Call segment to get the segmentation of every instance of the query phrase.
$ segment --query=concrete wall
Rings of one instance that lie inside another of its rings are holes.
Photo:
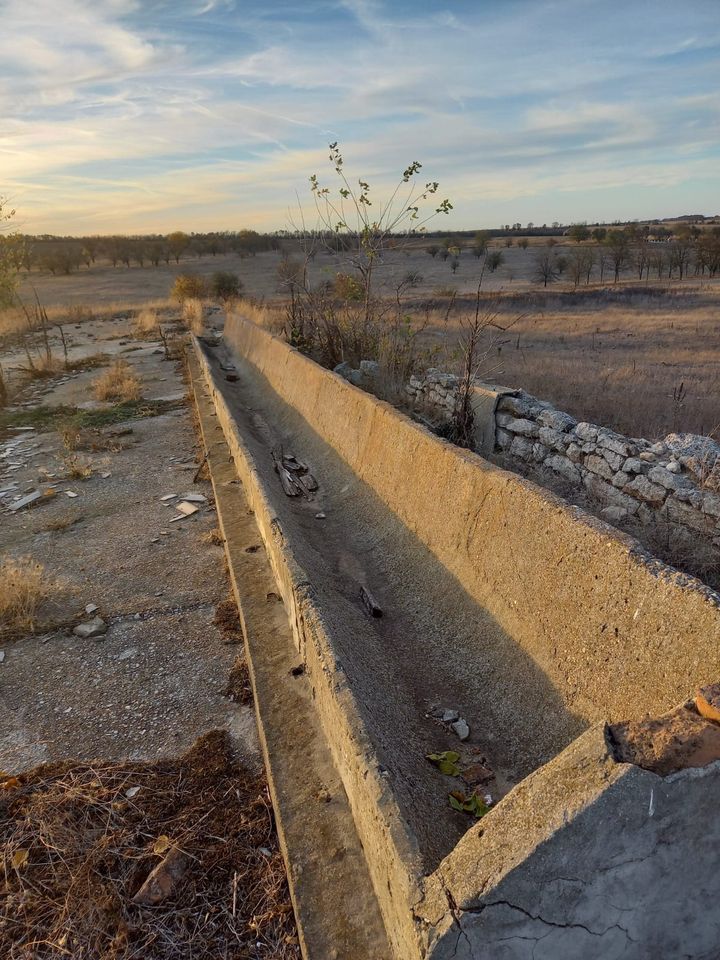
[[[317,708],[347,790],[396,959],[569,960],[580,956],[607,960],[709,958],[717,929],[712,917],[720,886],[713,852],[718,832],[713,799],[720,775],[716,764],[662,778],[611,757],[602,722],[517,786],[466,834],[433,875],[422,878],[416,851],[358,717],[353,691],[335,662],[331,636],[267,502],[252,461],[226,407],[216,398],[218,412],[256,515],[314,685]],[[382,402],[347,383],[250,324],[232,318],[224,333],[242,365],[293,406],[502,625],[544,670],[570,709],[592,722],[662,712],[720,673],[720,597],[644,555],[635,543],[528,482],[444,442]]]
[[[720,881],[712,852],[720,840],[720,823],[715,802],[720,784],[720,763],[684,770],[663,778],[636,766],[615,763],[606,746],[603,725],[598,725],[520,785],[468,832],[428,882],[426,898],[417,911],[425,924],[427,955],[437,960],[710,960],[720,955],[720,916],[716,908]]]
[[[265,377],[270,387],[297,410],[423,542],[543,669],[571,710],[589,721],[630,717],[668,709],[696,687],[720,676],[720,597],[705,586],[648,557],[634,541],[525,480],[441,440],[388,405],[322,368],[259,328],[233,316],[226,327],[225,339]]]
[[[498,397],[492,426],[493,440],[489,450],[503,454],[509,464],[517,462],[527,467],[548,469],[604,507],[603,516],[614,524],[631,517],[646,525],[658,522],[678,525],[703,538],[716,547],[720,547],[720,446],[709,438],[687,434],[671,434],[661,441],[625,437],[599,425],[583,422],[522,391],[510,391]],[[455,406],[458,378],[452,375],[431,369],[422,377],[412,377],[406,388],[407,395],[415,402],[430,408],[442,419],[449,419]]]

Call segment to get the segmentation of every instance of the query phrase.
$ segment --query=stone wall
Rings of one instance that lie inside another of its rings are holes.
[[[601,515],[610,522],[619,523],[631,517],[646,525],[660,520],[683,526],[720,546],[720,446],[709,438],[688,434],[671,434],[656,443],[642,438],[628,438],[596,424],[582,422],[523,391],[507,391],[499,389],[495,412],[495,453],[503,455],[509,466],[515,462],[527,468],[546,468],[602,506]],[[455,406],[458,384],[458,377],[432,369],[422,378],[412,377],[406,388],[408,396],[415,402],[430,409],[440,419],[449,419]]]

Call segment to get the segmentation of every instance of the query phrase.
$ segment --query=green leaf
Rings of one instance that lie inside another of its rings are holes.
[[[449,802],[452,808],[460,812],[464,812],[464,806],[453,794],[449,794]]]
[[[427,755],[427,759],[435,765],[444,775],[453,776],[458,776],[460,772],[457,762],[460,758],[460,755],[454,751],[446,751],[442,753],[436,753]]]

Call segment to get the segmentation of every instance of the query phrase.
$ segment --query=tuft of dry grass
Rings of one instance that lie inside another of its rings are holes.
[[[204,328],[204,306],[202,300],[195,298],[189,298],[182,302],[182,316],[189,329],[196,335],[202,335]]]
[[[50,578],[41,564],[29,557],[9,558],[0,561],[0,633],[10,633],[34,629],[40,605],[52,594],[56,583]]]
[[[286,309],[282,304],[261,302],[250,300],[239,300],[231,312],[251,322],[268,330],[274,334],[279,334],[284,330],[286,315]]]
[[[227,732],[213,731],[199,739],[185,756],[148,763],[68,762],[45,765],[14,777],[0,777],[0,840],[4,853],[4,894],[0,902],[0,955],[8,960],[66,958],[101,960],[176,960],[181,957],[216,960],[234,957],[250,960],[300,960],[300,951],[266,783],[237,764]],[[170,896],[148,906],[140,892],[152,871],[172,862],[177,866],[173,876],[165,872]]]
[[[107,371],[92,382],[93,393],[96,399],[103,401],[126,402],[140,399],[141,393],[141,384],[139,379],[132,371],[128,362],[124,360],[116,360]]]
[[[138,312],[133,321],[133,332],[136,339],[157,339],[159,335],[159,319],[156,311],[149,308],[145,308]]]

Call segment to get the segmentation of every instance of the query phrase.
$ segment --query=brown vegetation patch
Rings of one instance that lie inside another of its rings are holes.
[[[300,956],[283,866],[264,780],[251,775],[233,761],[228,734],[215,730],[201,738],[184,757],[151,763],[63,763],[43,766],[0,784],[0,831],[4,852],[4,880],[0,879],[0,955],[9,960],[71,957],[75,960],[128,960],[132,958],[214,960],[229,958],[289,960]],[[138,895],[153,870],[158,880],[154,905],[146,906]]]
[[[126,402],[140,399],[141,387],[139,378],[133,373],[127,361],[117,359],[110,368],[92,383],[93,391],[95,398],[102,401]]]
[[[56,584],[42,565],[29,557],[13,558],[9,557],[0,561],[0,635],[11,634],[34,629],[40,606],[54,591]]]

